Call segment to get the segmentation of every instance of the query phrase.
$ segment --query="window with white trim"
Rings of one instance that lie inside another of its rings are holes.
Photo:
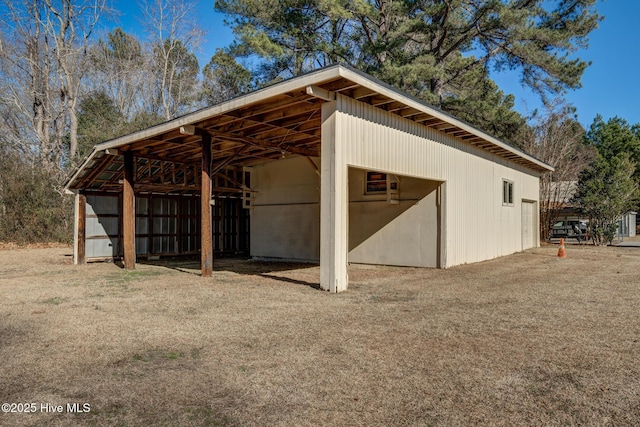
[[[503,200],[502,202],[503,206],[513,206],[514,204],[514,183],[511,181],[507,180],[503,180],[503,192],[502,190],[503,196]]]

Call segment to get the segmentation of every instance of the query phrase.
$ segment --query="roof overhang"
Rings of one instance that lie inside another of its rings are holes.
[[[208,133],[212,136],[214,170],[251,165],[260,162],[285,156],[320,156],[321,105],[340,93],[437,130],[539,173],[554,171],[553,167],[466,123],[353,68],[336,65],[314,71],[135,133],[123,136],[97,145],[72,174],[65,185],[66,190],[120,191],[122,175],[122,153],[129,150],[138,159],[137,172],[143,179],[139,180],[137,191],[172,193],[197,193],[198,181],[196,170],[201,156],[201,138],[194,129]]]

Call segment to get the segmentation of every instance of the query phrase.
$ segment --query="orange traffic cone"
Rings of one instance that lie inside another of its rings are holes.
[[[557,256],[560,258],[566,258],[565,246],[564,242],[564,238],[561,238],[560,241],[560,245]]]

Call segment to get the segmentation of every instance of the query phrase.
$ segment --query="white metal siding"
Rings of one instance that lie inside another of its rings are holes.
[[[522,247],[521,220],[521,200],[525,198],[534,201],[538,200],[538,175],[519,165],[445,134],[372,106],[338,94],[337,109],[336,138],[344,138],[345,160],[348,165],[366,169],[380,170],[427,179],[447,182],[444,194],[445,217],[443,222],[446,226],[444,250],[446,254],[445,267],[489,259],[519,251]],[[514,181],[514,206],[502,206],[502,179]]]
[[[346,231],[350,261],[361,262],[430,266],[437,264],[444,267],[490,259],[522,250],[522,199],[538,201],[538,175],[521,166],[442,133],[361,102],[339,95],[336,104],[336,138],[345,142],[336,146],[343,164],[349,166],[348,179],[350,206],[346,217],[350,223]],[[306,159],[299,157],[257,165],[253,169],[254,206],[251,217],[251,255],[256,256],[317,260],[320,255],[320,179]],[[375,203],[365,207],[354,205],[361,189],[354,182],[354,175],[362,174],[364,170],[375,170],[394,174],[439,188],[438,192],[420,202],[420,206],[410,207],[405,203],[391,207],[385,202],[378,205],[379,216],[372,216]],[[504,178],[514,183],[514,203],[510,206],[502,206],[502,185]],[[365,217],[376,221],[380,229],[362,239]],[[438,259],[434,260],[434,251],[424,240],[434,241],[434,234],[443,243],[435,252]],[[425,227],[425,217],[431,225],[440,211],[440,217],[436,219],[440,229],[435,233],[430,225]],[[407,209],[405,213],[392,214],[391,209]],[[320,158],[313,161],[321,170]],[[538,245],[536,232],[532,244]],[[413,249],[411,256],[404,256]]]
[[[319,192],[320,180],[314,168],[305,158],[298,157],[265,163],[252,167],[251,186],[255,191],[250,219],[251,225],[250,254],[255,257],[265,257],[317,261],[319,257],[319,232],[320,218],[319,205],[320,197]],[[319,167],[319,159],[313,158],[314,163]]]

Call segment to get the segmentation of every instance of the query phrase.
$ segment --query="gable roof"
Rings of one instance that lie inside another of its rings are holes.
[[[166,192],[193,193],[197,184],[196,167],[201,157],[200,136],[181,134],[181,126],[194,126],[207,131],[213,136],[213,164],[243,166],[288,154],[308,156],[320,156],[321,104],[326,101],[314,95],[312,87],[326,93],[340,93],[447,134],[537,172],[553,171],[553,167],[462,121],[390,86],[356,69],[342,65],[335,65],[311,72],[143,130],[96,145],[92,151],[72,173],[64,188],[68,190],[120,191],[123,172],[122,152],[129,151],[142,162],[137,167],[147,170],[150,178],[155,176],[155,184],[149,180],[148,191],[161,191],[166,178],[172,185],[164,185]],[[144,184],[140,183],[139,191],[145,191]],[[182,187],[176,187],[175,183],[183,183]],[[163,172],[165,163],[168,175]]]

